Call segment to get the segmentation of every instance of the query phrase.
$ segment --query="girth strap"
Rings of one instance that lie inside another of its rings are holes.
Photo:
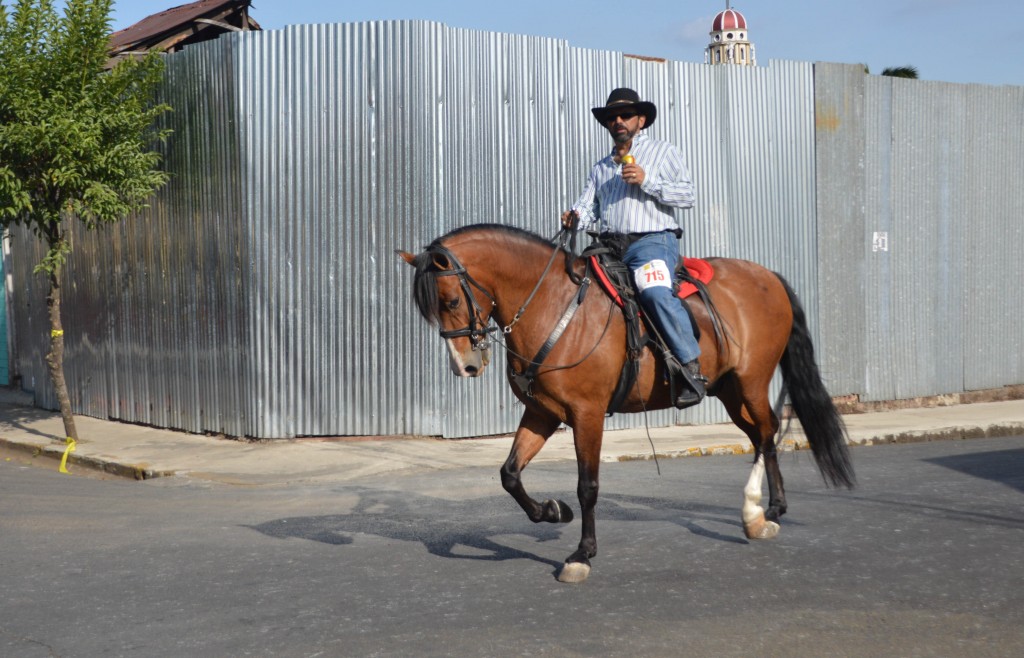
[[[532,384],[538,373],[541,366],[565,331],[577,311],[584,300],[591,281],[589,277],[584,277],[576,294],[575,294],[547,339],[530,362],[526,370],[522,373],[515,373],[509,363],[509,378],[527,397],[533,397]]]
[[[639,359],[643,349],[651,340],[648,334],[641,334],[638,313],[638,307],[635,301],[630,297],[630,301],[622,306],[626,329],[626,356],[617,385],[605,414],[610,416],[618,411],[637,379]]]

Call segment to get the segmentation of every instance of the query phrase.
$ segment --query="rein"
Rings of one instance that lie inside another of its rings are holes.
[[[503,330],[506,335],[510,333],[512,329],[517,323],[536,294],[551,268],[559,251],[565,248],[567,239],[566,235],[570,230],[563,228],[556,235],[556,239],[560,236],[563,238],[561,244],[556,244],[556,248],[548,262],[537,283],[523,304],[513,317],[509,324],[505,326]],[[581,286],[583,282],[572,279],[577,286]],[[570,233],[574,242],[575,238],[575,230]]]

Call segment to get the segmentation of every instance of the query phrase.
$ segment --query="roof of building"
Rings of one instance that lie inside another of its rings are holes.
[[[151,15],[132,25],[110,35],[110,53],[113,58],[153,50],[164,52],[174,52],[186,45],[212,39],[229,31],[261,30],[260,26],[249,16],[248,11],[252,0],[200,0]]]
[[[712,29],[713,32],[738,29],[747,29],[746,20],[740,12],[732,9],[728,9],[719,13],[714,19]]]

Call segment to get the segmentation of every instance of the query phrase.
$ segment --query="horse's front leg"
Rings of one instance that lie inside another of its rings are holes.
[[[599,491],[599,470],[604,418],[602,413],[596,413],[596,419],[590,417],[585,421],[576,421],[573,426],[578,468],[578,496],[581,507],[582,525],[582,534],[578,549],[568,557],[558,577],[559,582],[576,583],[587,580],[591,567],[589,559],[597,554],[595,510]]]
[[[550,499],[541,503],[529,496],[522,484],[522,471],[543,446],[559,425],[560,421],[549,416],[541,415],[527,409],[520,422],[508,457],[500,471],[503,488],[518,502],[532,522],[568,523],[573,520],[572,510],[564,502]]]

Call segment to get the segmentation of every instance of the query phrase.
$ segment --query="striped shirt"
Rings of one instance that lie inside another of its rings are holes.
[[[686,209],[693,207],[695,199],[688,169],[679,150],[671,143],[651,138],[641,132],[633,138],[630,153],[646,174],[642,185],[628,184],[621,177],[621,166],[614,161],[615,150],[594,165],[582,194],[573,207],[580,219],[578,228],[619,233],[644,233],[679,229],[674,212],[675,208]]]

